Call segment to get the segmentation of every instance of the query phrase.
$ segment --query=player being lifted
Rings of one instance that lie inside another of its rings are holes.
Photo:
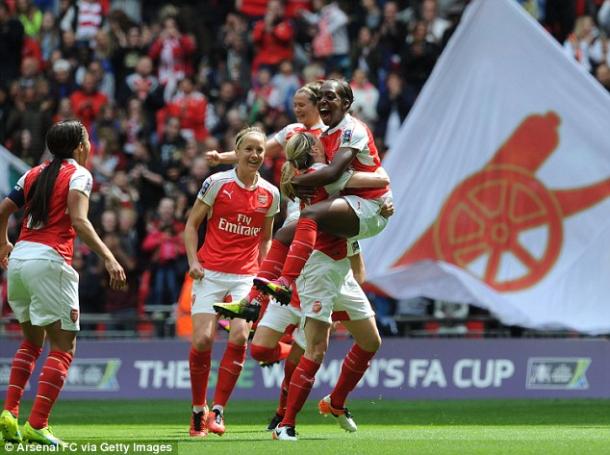
[[[289,306],[283,306],[272,300],[258,324],[251,346],[252,357],[260,362],[271,362],[280,357],[280,347],[279,342],[285,332],[290,326],[295,327],[300,324],[301,314],[298,297],[295,292]],[[296,133],[287,143],[285,149],[288,162],[283,165],[282,181],[286,183],[283,193],[292,200],[295,196],[289,182],[296,172],[313,172],[325,167],[325,155],[320,140],[310,133]],[[319,188],[310,200],[312,204],[335,195],[345,187],[355,188],[360,187],[386,187],[389,183],[389,179],[383,169],[379,167],[379,173],[347,171],[336,183]],[[295,341],[285,362],[284,379],[281,387],[279,404],[275,415],[268,426],[268,430],[273,430],[285,415],[287,393],[292,373],[304,351],[305,345],[302,331],[296,330]],[[364,265],[358,250],[349,255],[350,262],[357,275],[364,281]],[[339,256],[344,257],[342,252],[346,242],[342,239],[343,246],[339,245]],[[215,305],[214,307],[222,311],[224,305]]]
[[[235,138],[237,166],[232,170],[215,174],[205,180],[187,221],[185,229],[185,241],[190,275],[193,279],[193,302],[191,311],[193,328],[192,345],[189,357],[192,398],[192,413],[190,436],[203,437],[210,431],[220,435],[224,433],[224,409],[241,372],[246,354],[246,346],[251,324],[243,320],[236,321],[231,325],[227,347],[220,364],[212,411],[208,412],[206,400],[207,385],[210,371],[212,345],[214,340],[217,320],[212,304],[225,299],[244,295],[250,288],[260,260],[268,251],[271,242],[274,216],[279,210],[279,190],[259,176],[258,171],[263,162],[265,151],[265,136],[262,130],[251,127],[240,131]],[[204,245],[198,250],[198,230],[204,219],[208,219]]]
[[[301,324],[299,329],[305,332],[305,351],[293,372],[288,389],[285,414],[273,433],[273,438],[281,440],[296,440],[296,416],[306,400],[313,385],[315,376],[327,350],[330,329],[332,320],[341,320],[353,337],[355,342],[343,363],[339,379],[333,391],[319,402],[319,409],[322,414],[335,416],[343,429],[351,432],[356,431],[357,427],[345,405],[346,396],[351,392],[368,367],[368,362],[379,348],[381,341],[375,322],[374,313],[368,300],[353,275],[348,257],[348,246],[353,242],[322,232],[317,237],[313,252],[296,283],[301,309]],[[282,176],[281,192],[289,197],[294,197],[293,176],[299,170],[307,174],[319,172],[326,167],[322,164],[312,164],[311,151],[320,146],[318,140],[305,134],[291,138],[289,161]],[[317,190],[312,203],[326,198],[329,194],[327,186]],[[362,186],[369,188],[384,187],[390,182],[387,178],[379,185],[373,180]],[[369,172],[354,173],[354,177],[361,175],[365,184],[367,175],[374,176],[378,174]],[[387,216],[390,212],[382,214]]]
[[[90,149],[88,133],[79,121],[64,121],[51,126],[46,137],[46,144],[54,158],[28,171],[20,178],[14,189],[0,204],[0,265],[8,269],[8,301],[22,329],[23,341],[13,359],[4,409],[0,415],[0,430],[5,441],[19,442],[23,440],[46,445],[62,446],[63,442],[53,435],[48,425],[48,419],[53,406],[61,391],[74,354],[79,320],[78,273],[71,267],[74,239],[77,234],[102,259],[110,277],[110,284],[113,289],[122,288],[127,283],[124,270],[97,234],[87,217],[93,176],[84,168]],[[49,339],[50,351],[41,371],[35,400],[28,420],[23,427],[23,436],[19,431],[17,419],[21,397],[42,350],[45,339]],[[9,215],[22,207],[26,208],[19,238],[14,248],[7,238],[7,226]]]
[[[374,236],[384,229],[389,220],[380,214],[381,208],[385,202],[391,201],[391,193],[388,186],[384,188],[368,188],[346,189],[341,197],[324,201],[310,206],[302,210],[295,231],[294,238],[279,278],[271,282],[263,277],[255,280],[256,286],[285,304],[289,303],[292,284],[299,275],[313,249],[318,231],[354,240],[362,239]],[[318,187],[337,181],[348,168],[358,171],[373,172],[380,167],[380,161],[372,133],[365,124],[351,116],[348,112],[353,101],[353,94],[348,82],[336,80],[328,80],[321,86],[318,107],[322,120],[329,126],[320,138],[323,144],[329,165],[317,172],[295,176],[292,180],[292,184],[299,187]]]

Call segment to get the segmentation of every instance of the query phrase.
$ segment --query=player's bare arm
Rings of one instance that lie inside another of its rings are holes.
[[[12,244],[8,238],[8,221],[11,214],[18,210],[19,207],[9,198],[5,198],[0,204],[0,268],[6,269],[8,265],[8,257],[13,248]]]
[[[201,265],[197,256],[198,240],[198,231],[201,224],[208,214],[210,207],[198,199],[191,210],[185,226],[184,237],[185,246],[189,268],[189,274],[192,279],[201,279],[204,275],[203,267]]]
[[[317,187],[326,185],[334,182],[339,179],[341,175],[345,172],[352,161],[359,151],[353,148],[342,148],[337,151],[329,165],[313,173],[299,175],[293,178],[293,184],[298,187],[303,186]]]
[[[85,194],[78,190],[70,190],[68,196],[68,211],[72,224],[78,235],[85,243],[91,249],[104,260],[105,267],[110,276],[110,285],[112,289],[123,289],[126,285],[126,276],[123,268],[118,262],[108,247],[102,241],[96,232],[87,216],[89,207],[89,199]]]
[[[266,217],[261,236],[261,240],[259,250],[259,256],[258,261],[260,265],[268,253],[271,246],[273,235],[273,230],[274,216]]]
[[[366,271],[364,261],[361,253],[358,253],[349,257],[350,265],[355,279],[361,286],[366,280]]]
[[[210,166],[215,166],[223,164],[233,164],[237,163],[237,156],[234,150],[226,152],[219,152],[215,150],[206,152],[205,156]],[[275,158],[281,156],[283,149],[280,143],[273,139],[266,141],[265,152],[266,157]]]
[[[384,188],[390,184],[390,178],[382,167],[380,167],[374,172],[354,172],[346,184],[346,188]]]

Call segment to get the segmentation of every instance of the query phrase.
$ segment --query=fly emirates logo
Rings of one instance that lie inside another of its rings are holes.
[[[252,217],[247,216],[242,214],[237,214],[237,221],[238,222],[234,223],[222,217],[219,220],[218,226],[220,230],[234,234],[242,235],[250,237],[256,237],[260,232],[262,228],[250,226],[252,222]]]

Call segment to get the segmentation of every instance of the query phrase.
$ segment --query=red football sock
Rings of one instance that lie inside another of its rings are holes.
[[[300,360],[292,375],[287,398],[286,410],[280,426],[295,426],[296,416],[303,406],[309,395],[314,383],[316,374],[321,365],[303,356]]]
[[[275,361],[278,356],[277,351],[279,351],[279,346],[272,348],[262,346],[254,344],[252,344],[250,348],[252,358],[259,362],[263,362],[268,363]]]
[[[339,377],[334,389],[330,395],[332,408],[343,409],[347,395],[354,389],[368,368],[370,359],[375,355],[375,352],[369,352],[362,349],[355,343],[344,359]]]
[[[260,266],[257,277],[264,278],[271,280],[276,279],[280,274],[288,253],[289,247],[278,240],[273,239],[270,249]]]
[[[18,417],[20,401],[27,383],[35,366],[36,361],[40,355],[42,348],[26,340],[24,340],[14,356],[10,372],[9,383],[7,389],[6,400],[4,404],[4,409],[9,411],[13,416]]]
[[[45,362],[40,375],[37,393],[30,416],[29,421],[30,425],[35,429],[40,429],[48,426],[48,420],[52,407],[63,387],[73,356],[71,353],[58,351],[51,351],[48,356]]]
[[[291,284],[297,279],[310,256],[316,243],[317,235],[317,221],[307,218],[300,218],[297,224],[294,238],[287,256],[281,275],[284,278]]]
[[[247,345],[237,345],[229,342],[219,366],[217,384],[214,399],[214,405],[219,405],[225,407],[238,379],[244,364],[246,356]]]
[[[211,350],[203,351],[198,351],[192,346],[189,355],[189,363],[192,398],[192,406],[206,406],[206,396],[211,364]]]
[[[275,348],[268,348],[263,346],[252,344],[251,347],[251,356],[256,360],[260,362],[269,363],[278,362],[287,358],[291,348],[291,345],[279,341]]]
[[[284,370],[284,378],[281,386],[279,403],[276,412],[279,415],[283,417],[285,415],[287,402],[288,392],[291,380],[292,375],[297,366],[297,364],[288,359],[287,359],[285,363]]]

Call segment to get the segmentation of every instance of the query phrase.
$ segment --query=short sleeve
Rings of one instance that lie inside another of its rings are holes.
[[[276,215],[280,210],[280,194],[278,189],[274,187],[272,193],[272,202],[267,212],[266,217],[271,217]]]
[[[15,185],[10,193],[6,196],[10,199],[20,208],[24,206],[25,202],[25,194],[24,190],[25,184],[25,179],[29,172],[29,170],[21,176]]]
[[[275,136],[272,138],[277,142],[284,148],[287,142],[289,133],[290,133],[292,125],[288,125],[283,128],[277,133],[276,132]]]
[[[347,240],[347,256],[349,257],[354,256],[360,253],[361,252],[361,248],[359,242],[356,240]]]
[[[197,196],[199,200],[209,206],[213,206],[214,203],[221,186],[221,180],[212,175],[206,179],[203,183],[201,188]]]
[[[79,191],[89,197],[92,191],[93,179],[91,173],[85,168],[80,165],[72,175],[70,179],[69,189]]]
[[[342,132],[340,144],[340,148],[352,148],[361,151],[368,147],[369,138],[367,132],[363,126],[359,124],[354,122],[345,128]]]

